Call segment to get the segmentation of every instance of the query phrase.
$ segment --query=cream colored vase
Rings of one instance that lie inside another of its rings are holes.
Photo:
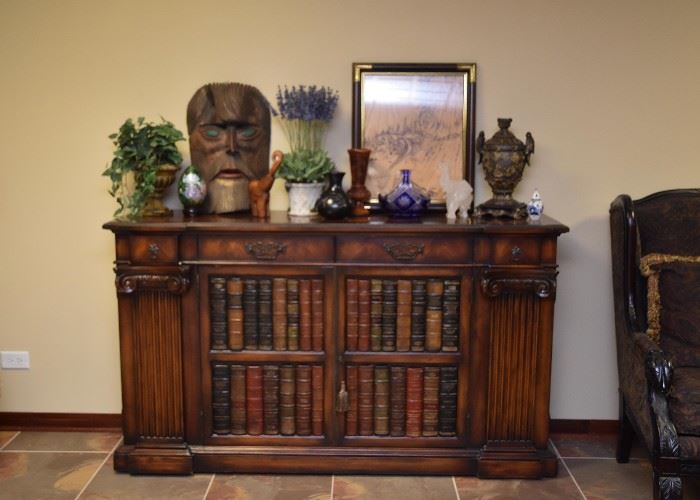
[[[321,194],[325,185],[322,181],[315,183],[288,183],[289,209],[289,215],[296,216],[307,216],[316,214],[315,205]]]

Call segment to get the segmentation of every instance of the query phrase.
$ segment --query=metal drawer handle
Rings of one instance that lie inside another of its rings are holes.
[[[151,243],[148,248],[149,255],[151,260],[155,260],[158,258],[158,254],[160,250],[159,246],[155,243]]]
[[[259,260],[265,260],[272,261],[277,259],[279,255],[285,252],[286,248],[286,244],[274,242],[268,242],[258,241],[253,243],[249,243],[245,245],[246,250],[250,255]]]
[[[524,251],[519,247],[518,246],[514,246],[511,251],[511,255],[512,259],[514,262],[518,262],[522,259]]]
[[[424,248],[424,244],[400,243],[391,244],[387,243],[383,245],[385,250],[394,260],[401,261],[414,261],[418,256],[423,254]]]

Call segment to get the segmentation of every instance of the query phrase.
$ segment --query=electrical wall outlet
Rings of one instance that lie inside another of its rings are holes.
[[[2,351],[0,354],[0,368],[7,369],[30,369],[29,352],[25,351]]]

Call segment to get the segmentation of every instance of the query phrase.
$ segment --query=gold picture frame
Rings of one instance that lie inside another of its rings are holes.
[[[353,131],[352,144],[354,148],[366,148],[372,150],[366,184],[372,195],[371,206],[378,208],[377,195],[389,193],[399,181],[399,169],[411,169],[412,181],[431,192],[431,209],[445,210],[444,192],[440,186],[440,166],[447,163],[451,178],[463,178],[474,186],[476,63],[441,63],[431,64],[409,63],[353,63]]]

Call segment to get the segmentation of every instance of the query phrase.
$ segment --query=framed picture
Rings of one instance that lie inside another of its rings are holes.
[[[353,63],[353,131],[352,144],[354,148],[367,148],[371,150],[366,186],[372,194],[372,206],[378,207],[377,195],[389,193],[398,182],[401,169],[410,169],[412,181],[431,192],[431,208],[445,209],[445,195],[440,184],[442,167],[446,165],[451,179],[465,179],[474,187],[476,63],[435,64]]]

